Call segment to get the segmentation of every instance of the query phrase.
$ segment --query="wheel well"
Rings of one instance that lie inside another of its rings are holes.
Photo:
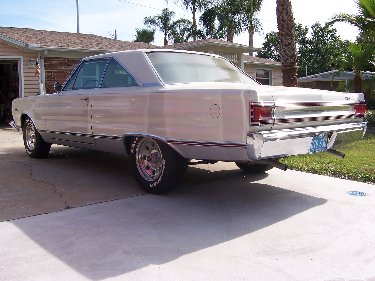
[[[172,149],[182,156],[180,152],[177,150],[165,140],[161,138],[156,136],[144,135],[128,135],[124,136],[124,145],[126,153],[129,155],[130,150],[131,148],[131,144],[134,139],[138,137],[148,137],[156,139],[164,143],[170,147]]]
[[[25,118],[31,118],[26,114],[22,114],[21,117],[21,128],[23,128],[25,120],[27,119]]]
[[[136,139],[136,136],[135,136],[125,136],[124,139],[124,145],[126,153],[129,155],[130,149],[131,144],[135,137]]]

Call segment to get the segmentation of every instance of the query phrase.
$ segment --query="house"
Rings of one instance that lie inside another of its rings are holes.
[[[56,81],[64,82],[66,78],[73,68],[82,57],[103,53],[117,51],[144,48],[155,48],[156,46],[144,43],[129,42],[117,40],[91,34],[87,34],[37,30],[26,28],[0,27],[0,123],[8,121],[10,117],[10,113],[11,101],[18,97],[30,96],[53,92],[53,83]]]
[[[247,55],[244,55],[244,71],[248,74],[254,78],[260,83],[264,85],[282,86],[282,67],[281,63],[270,59],[266,59]]]
[[[354,80],[354,71],[349,71],[333,70],[308,76],[299,78],[298,81],[298,85],[301,87],[336,91],[340,87],[340,82],[345,83],[346,89],[350,83]],[[363,81],[370,80],[375,80],[375,72],[362,72],[361,74]]]

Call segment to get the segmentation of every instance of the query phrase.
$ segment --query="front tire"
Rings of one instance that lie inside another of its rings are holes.
[[[34,124],[31,118],[27,117],[24,122],[23,127],[23,137],[24,145],[26,152],[30,157],[35,158],[46,158],[48,155],[50,150],[51,144],[44,141]]]
[[[268,170],[272,168],[271,165],[267,164],[262,164],[250,162],[236,162],[236,164],[240,169],[246,173],[251,174],[262,174],[266,172]]]
[[[154,194],[159,194],[171,191],[177,188],[187,168],[187,160],[180,155],[165,143],[155,139],[147,137],[136,137],[132,142],[130,146],[130,155],[132,167],[135,178],[138,183],[146,192]]]

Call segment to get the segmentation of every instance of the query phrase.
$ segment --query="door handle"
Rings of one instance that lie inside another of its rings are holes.
[[[89,101],[89,98],[87,96],[86,98],[83,98],[79,99],[87,102]]]

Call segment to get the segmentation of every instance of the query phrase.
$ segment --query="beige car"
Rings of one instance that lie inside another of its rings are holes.
[[[56,84],[56,94],[15,99],[12,108],[15,126],[23,130],[25,148],[30,157],[47,158],[51,144],[57,144],[125,154],[129,155],[137,182],[148,192],[159,193],[171,190],[177,186],[189,164],[229,161],[236,162],[241,169],[248,173],[260,173],[272,166],[287,168],[276,160],[291,155],[313,153],[328,150],[337,154],[332,148],[338,137],[350,134],[350,139],[357,139],[362,136],[367,124],[362,121],[366,110],[362,94],[340,93],[308,89],[265,86],[260,85],[228,61],[219,56],[195,52],[164,50],[136,50],[99,55],[83,59],[67,79],[63,86]]]

